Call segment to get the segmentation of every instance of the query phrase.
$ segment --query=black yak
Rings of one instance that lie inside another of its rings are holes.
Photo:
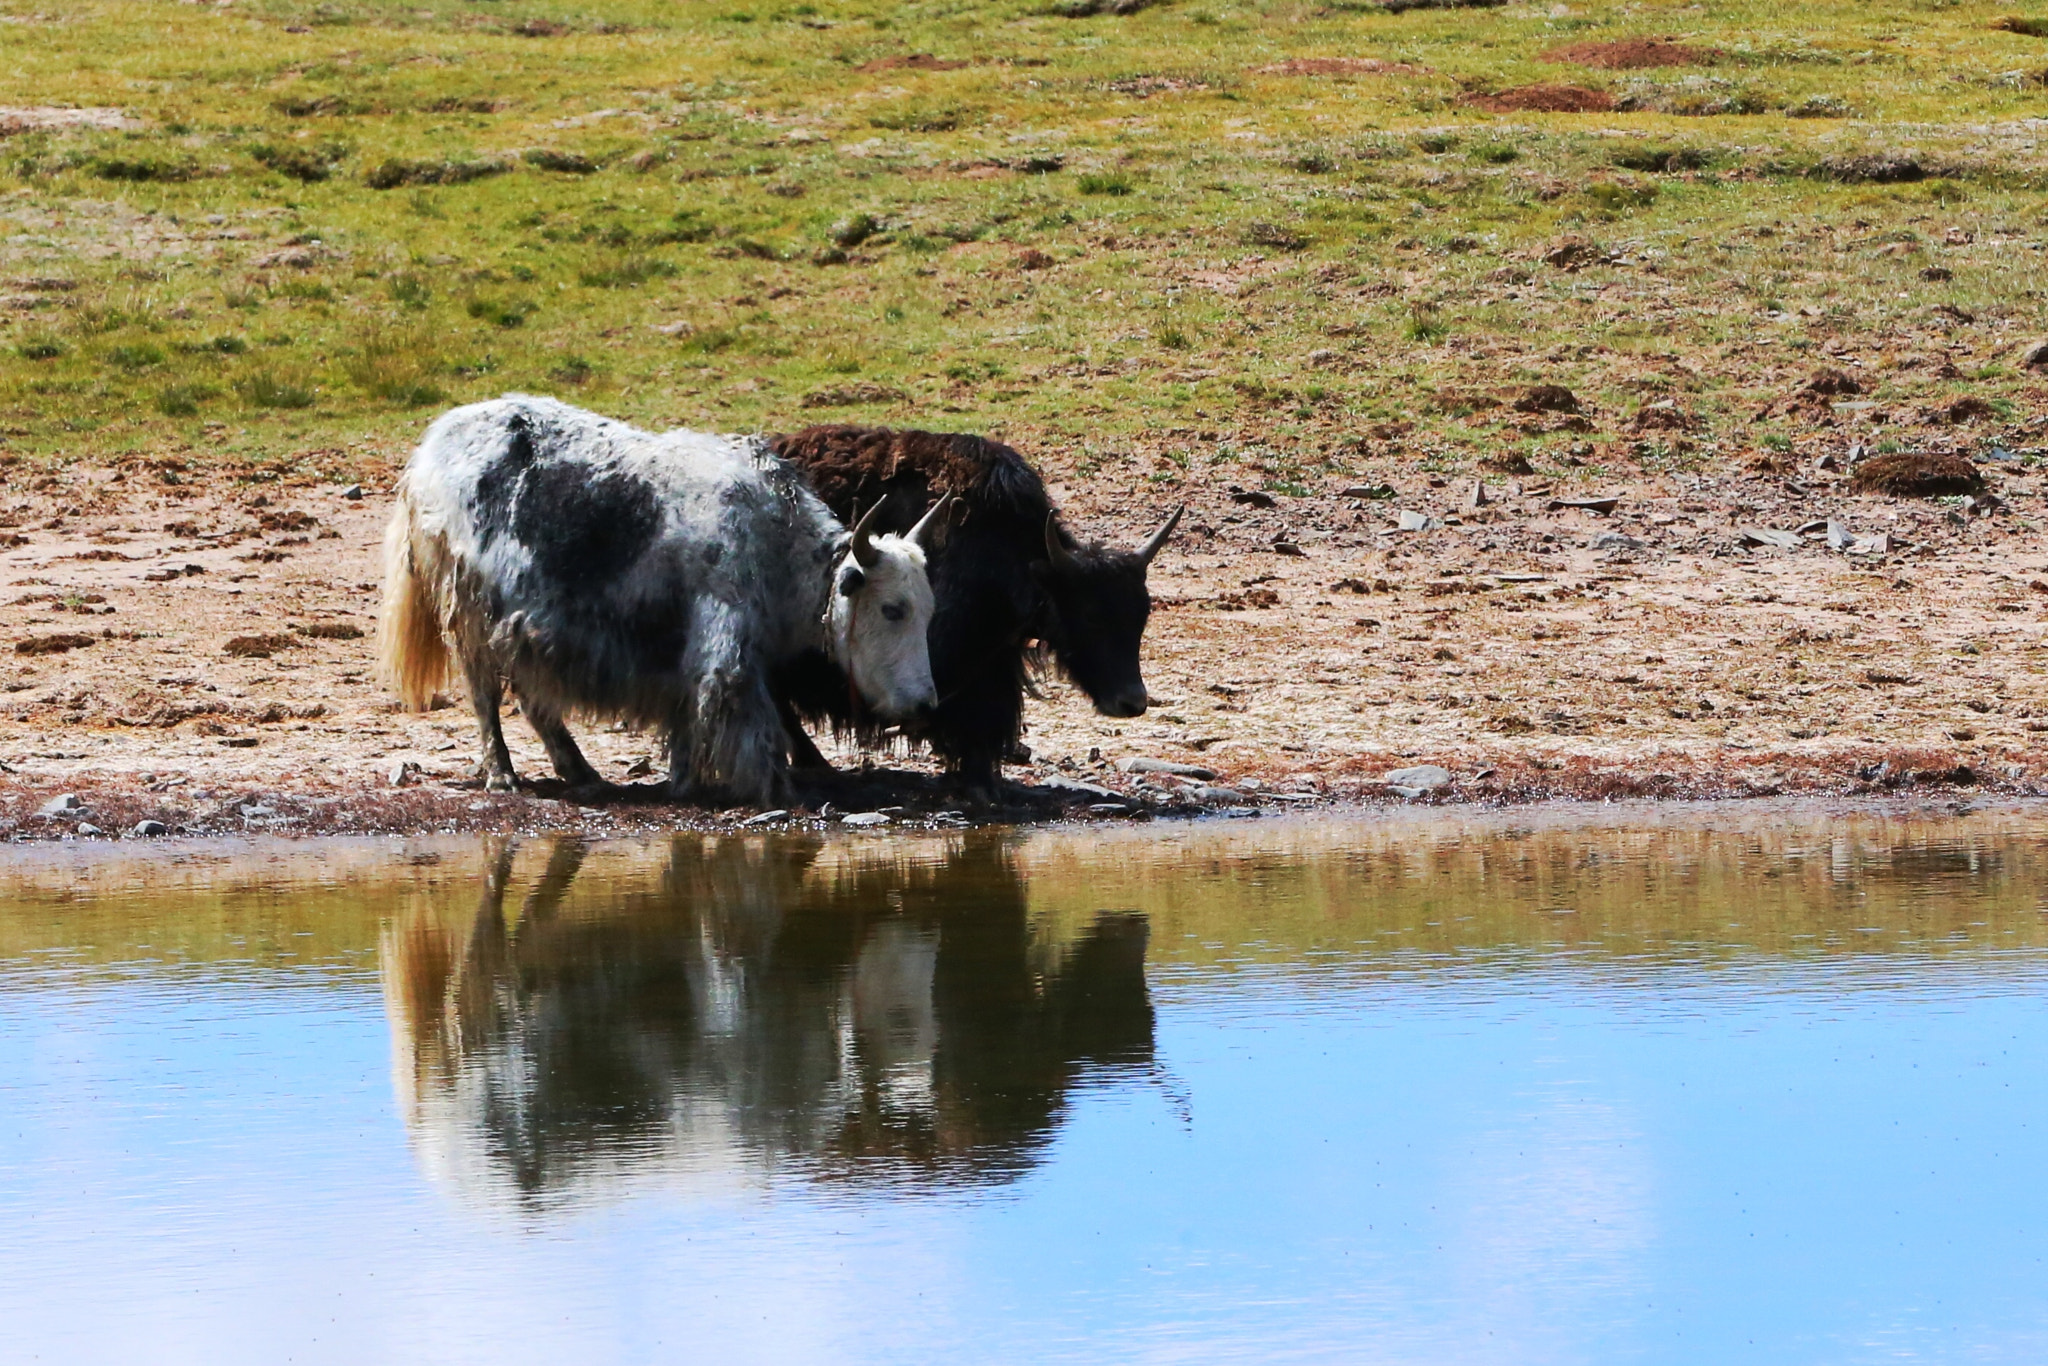
[[[450,647],[465,676],[482,734],[484,786],[509,791],[516,783],[498,715],[503,684],[509,681],[561,777],[575,788],[602,784],[563,723],[569,713],[621,717],[667,730],[675,796],[772,804],[786,795],[786,740],[774,688],[775,675],[799,658],[830,659],[866,707],[885,717],[909,718],[936,702],[925,639],[933,600],[926,573],[926,541],[945,526],[943,513],[887,536],[867,517],[849,534],[792,470],[757,440],[687,432],[649,433],[549,399],[512,395],[452,411],[433,423],[406,467],[388,534],[380,653],[386,677],[409,706],[422,707],[450,669]]]
[[[1061,524],[1040,478],[1019,452],[1001,443],[972,435],[831,425],[768,438],[771,449],[802,471],[817,495],[840,517],[877,514],[876,529],[902,530],[918,524],[943,493],[955,496],[957,529],[929,566],[936,600],[929,640],[938,707],[905,730],[927,741],[971,790],[994,791],[1001,762],[1019,742],[1023,695],[1043,653],[1109,717],[1138,717],[1150,704],[1140,671],[1140,645],[1151,607],[1145,572],[1182,517],[1178,509],[1135,551],[1080,543]],[[883,728],[828,670],[786,676],[784,694],[792,745],[801,763],[823,764],[795,719],[823,720],[873,740]]]

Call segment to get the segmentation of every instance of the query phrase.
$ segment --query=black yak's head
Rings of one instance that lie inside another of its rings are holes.
[[[1052,602],[1054,624],[1049,641],[1063,672],[1089,696],[1101,714],[1125,719],[1143,714],[1150,703],[1140,670],[1141,642],[1151,609],[1146,570],[1174,530],[1183,513],[1181,507],[1137,551],[1070,545],[1053,518],[1048,518],[1045,535],[1048,560],[1040,568],[1041,580]]]

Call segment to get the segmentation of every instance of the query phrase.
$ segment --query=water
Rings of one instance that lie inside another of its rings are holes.
[[[639,844],[342,841],[161,851],[15,851],[0,872],[0,1360],[79,1362],[1047,1361],[1676,1362],[2040,1361],[2048,1352],[2048,971],[2048,818],[2021,811],[1918,818],[1748,808],[845,838],[703,837]]]

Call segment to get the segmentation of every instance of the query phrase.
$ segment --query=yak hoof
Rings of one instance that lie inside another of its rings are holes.
[[[516,793],[518,785],[514,774],[507,772],[486,772],[483,776],[483,787],[485,791],[499,793]]]

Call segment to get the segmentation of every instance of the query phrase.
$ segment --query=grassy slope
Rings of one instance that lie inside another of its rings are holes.
[[[2035,395],[2011,355],[2038,325],[2044,164],[2022,119],[2041,111],[2048,41],[1991,28],[1999,9],[1979,4],[1597,4],[1385,13],[1191,0],[1125,17],[1059,18],[1033,3],[761,5],[544,0],[248,0],[222,8],[149,0],[1,1],[0,105],[118,107],[144,125],[136,131],[20,131],[0,140],[0,433],[31,458],[224,457],[346,471],[396,455],[439,406],[520,387],[550,391],[648,423],[751,429],[845,416],[1010,433],[1066,466],[1170,483],[1204,471],[1282,489],[1319,485],[1380,456],[1451,470],[1511,443],[1553,469],[1586,435],[1526,432],[1426,395],[1539,380],[1572,385],[1612,439],[1639,402],[1674,396],[1706,424],[1695,436],[1630,442],[1632,459],[1679,465],[1798,435],[1755,409],[1825,353],[1945,353],[1961,368],[1891,367],[1876,397],[1934,404],[1967,390],[2021,416]],[[1482,114],[1459,93],[1567,81],[1664,106],[1761,108],[1749,114]],[[1609,73],[1540,60],[1560,43],[1671,35],[1723,50],[1712,67]],[[377,168],[518,159],[532,148],[585,157],[594,173],[517,167],[470,183],[370,187]],[[1829,158],[1903,151],[1937,174],[1913,184],[1834,183],[1811,173]],[[1376,57],[1430,68],[1421,75],[1288,76],[1261,67],[1318,56]],[[1539,248],[1573,231],[1624,258],[1574,273],[1544,267]],[[958,70],[860,69],[911,52],[973,61]],[[1787,117],[1822,96],[1850,117]]]

